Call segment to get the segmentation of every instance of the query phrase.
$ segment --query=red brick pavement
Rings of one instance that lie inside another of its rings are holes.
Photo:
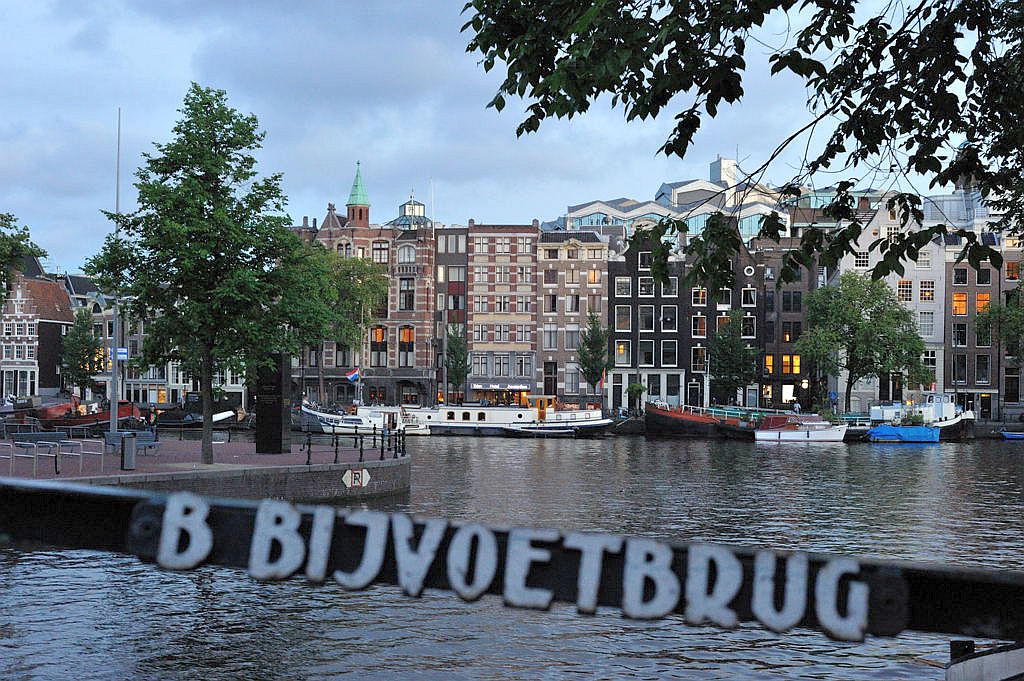
[[[192,440],[162,440],[158,456],[140,453],[136,456],[136,468],[132,471],[120,472],[120,455],[107,454],[103,458],[102,472],[99,453],[87,454],[81,458],[82,472],[79,472],[80,456],[65,454],[61,455],[61,474],[55,474],[53,457],[38,455],[34,477],[32,458],[15,457],[13,477],[44,479],[60,479],[117,474],[174,472],[185,470],[210,470],[231,467],[267,467],[306,464],[307,456],[304,444],[293,444],[289,454],[271,455],[256,454],[254,442],[232,442],[214,443],[214,465],[201,464],[201,442]],[[315,464],[334,463],[334,448],[330,445],[313,443],[311,461]],[[338,463],[358,462],[359,457],[358,449],[338,446]],[[0,443],[0,476],[10,476],[9,446]],[[379,460],[380,449],[370,449],[370,439],[366,440],[364,452],[365,460]],[[102,440],[83,440],[86,449],[96,453],[102,450]],[[384,457],[390,458],[394,455],[386,450]]]

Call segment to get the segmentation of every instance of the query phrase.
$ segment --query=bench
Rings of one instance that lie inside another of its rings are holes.
[[[155,431],[145,430],[137,431],[120,431],[117,433],[104,433],[104,450],[113,453],[117,452],[120,446],[122,433],[135,433],[136,451],[139,454],[151,454],[155,456],[159,456],[160,442]]]

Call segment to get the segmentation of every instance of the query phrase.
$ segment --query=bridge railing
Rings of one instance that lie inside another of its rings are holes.
[[[546,609],[554,602],[574,603],[580,613],[593,613],[599,605],[619,608],[626,617],[646,619],[680,615],[689,624],[712,624],[726,629],[751,620],[779,633],[795,627],[811,627],[835,639],[850,640],[914,631],[1024,641],[1024,573],[694,543],[662,542],[640,537],[523,528],[501,529],[366,510],[347,510],[324,506],[295,506],[279,500],[250,501],[202,498],[189,493],[162,495],[141,491],[0,478],[0,541],[31,547],[41,544],[128,553],[171,570],[189,570],[205,563],[245,569],[256,579],[271,581],[300,575],[315,584],[330,579],[345,589],[363,589],[374,583],[396,584],[412,597],[427,588],[447,590],[470,602],[485,594],[500,594],[508,606]]]

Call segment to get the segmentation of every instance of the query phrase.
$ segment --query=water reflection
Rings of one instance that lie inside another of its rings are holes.
[[[562,677],[728,679],[941,678],[941,670],[921,662],[945,659],[945,638],[915,635],[856,644],[836,644],[811,631],[780,637],[750,626],[731,632],[684,626],[678,619],[630,623],[612,610],[586,619],[561,606],[546,614],[505,609],[492,597],[470,605],[437,593],[412,602],[388,586],[353,594],[330,586],[312,587],[299,581],[263,586],[234,571],[209,567],[187,575],[162,572],[128,558],[78,551],[20,553],[0,549],[0,678],[113,678],[319,678],[351,675],[358,678],[558,678]],[[1006,443],[824,447],[623,438],[573,442],[454,438],[410,439],[415,481],[409,497],[375,505],[462,520],[624,532],[653,536],[1024,569],[1024,538],[1018,528],[1024,505],[1024,478],[1018,445]]]

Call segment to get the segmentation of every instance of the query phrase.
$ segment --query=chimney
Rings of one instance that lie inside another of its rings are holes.
[[[315,216],[313,219],[312,225],[312,229],[315,230],[317,229],[317,219]]]
[[[303,221],[302,225],[303,229],[308,229],[309,227],[309,220],[308,216],[303,216]]]
[[[535,218],[535,219],[532,220],[532,226],[535,228],[539,228],[540,224],[539,220]]]
[[[468,227],[474,227],[475,225],[475,220],[473,219],[469,219],[468,222]]]

